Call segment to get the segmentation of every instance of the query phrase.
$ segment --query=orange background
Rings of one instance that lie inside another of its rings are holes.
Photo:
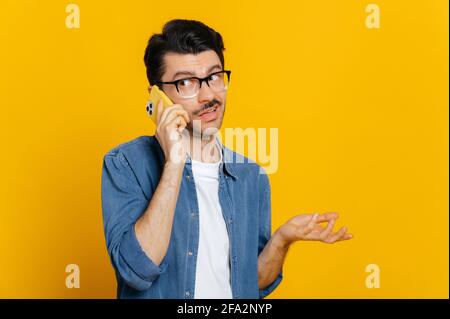
[[[155,128],[143,111],[147,96],[143,54],[149,35],[160,31],[163,23],[173,18],[199,19],[224,35],[226,66],[233,71],[224,127],[279,128],[279,170],[271,176],[274,229],[295,214],[334,211],[342,215],[337,226],[347,225],[356,238],[333,245],[300,241],[290,249],[284,269],[284,280],[270,298],[448,298],[448,2],[443,0],[425,1],[376,1],[381,11],[380,29],[366,29],[366,1],[353,0],[345,1],[177,1],[164,2],[138,1],[76,1],[80,8],[80,29],[66,29],[66,1],[24,1],[1,0],[0,5],[0,76],[1,131],[2,135],[0,221],[0,298],[115,298],[116,283],[105,247],[101,212],[100,189],[102,157],[112,147],[141,135],[152,135]],[[365,288],[365,266],[372,263],[381,266],[380,289]],[[80,289],[66,289],[65,266],[74,263],[80,266]]]

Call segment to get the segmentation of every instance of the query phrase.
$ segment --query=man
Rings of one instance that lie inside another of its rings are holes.
[[[329,243],[352,238],[345,227],[333,233],[333,226],[338,216],[336,213],[298,215],[286,222],[271,236],[271,214],[270,187],[268,179],[257,164],[223,146],[216,134],[221,126],[225,112],[227,88],[231,72],[225,69],[223,52],[224,47],[221,35],[201,22],[188,20],[172,20],[165,25],[162,34],[155,34],[150,38],[144,57],[150,87],[157,84],[175,104],[163,110],[158,104],[156,136],[142,136],[113,149],[104,156],[102,179],[102,200],[105,235],[109,254],[116,272],[119,298],[264,298],[278,286],[282,278],[282,266],[290,244],[299,240],[318,240]],[[319,224],[328,221],[326,228]]]

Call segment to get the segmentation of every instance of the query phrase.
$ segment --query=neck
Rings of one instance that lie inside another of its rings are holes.
[[[189,140],[189,145],[186,145],[185,149],[190,151],[188,153],[190,157],[194,160],[202,162],[211,163],[218,162],[220,159],[220,150],[216,142],[216,135],[214,134],[207,137],[196,136],[195,134],[190,134]]]

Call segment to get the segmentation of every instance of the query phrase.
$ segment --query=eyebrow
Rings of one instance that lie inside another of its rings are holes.
[[[177,76],[184,75],[192,77],[195,77],[195,72],[187,71],[178,71],[173,75],[172,80],[173,78],[173,82]],[[208,74],[213,71],[213,70],[217,68],[221,70],[222,69],[221,65],[217,64],[212,66],[207,70],[206,74],[207,73]]]

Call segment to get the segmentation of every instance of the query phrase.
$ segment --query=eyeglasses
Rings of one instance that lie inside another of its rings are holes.
[[[168,84],[175,85],[176,90],[182,98],[191,98],[197,96],[203,82],[205,82],[212,91],[216,93],[222,92],[227,90],[230,81],[230,77],[231,71],[227,70],[224,70],[212,73],[204,78],[193,77],[185,78],[170,82],[155,82],[158,84]]]

